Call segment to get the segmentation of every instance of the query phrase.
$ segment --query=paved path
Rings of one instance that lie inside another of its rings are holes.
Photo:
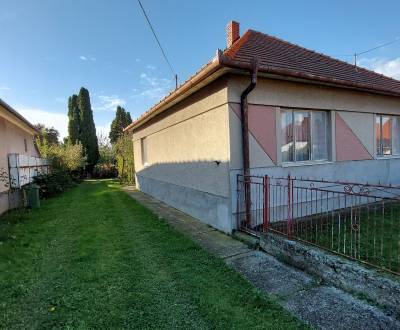
[[[384,314],[382,310],[341,290],[321,284],[314,278],[306,273],[282,263],[275,258],[263,252],[250,249],[247,245],[204,224],[188,215],[136,190],[132,187],[124,187],[125,191],[136,200],[172,225],[177,230],[189,236],[201,246],[213,254],[224,259],[225,263],[236,270],[260,290],[277,298],[281,305],[300,319],[316,328],[323,329],[400,329],[400,323],[390,316]]]

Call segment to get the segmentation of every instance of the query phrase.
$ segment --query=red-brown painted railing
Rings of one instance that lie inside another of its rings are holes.
[[[284,235],[291,239],[299,240],[328,250],[334,253],[348,257],[400,275],[400,187],[390,185],[372,184],[365,184],[353,182],[318,180],[287,177],[257,176],[247,176],[237,175],[237,223],[238,229],[257,235],[271,231]],[[251,212],[246,216],[244,186],[250,187],[251,203]]]

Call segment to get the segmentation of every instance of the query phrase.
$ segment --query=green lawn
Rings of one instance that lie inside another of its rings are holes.
[[[36,328],[167,328],[228,329],[280,328],[285,329],[304,327],[287,313],[272,299],[259,293],[239,275],[225,266],[222,260],[212,256],[121,191],[118,185],[110,181],[92,182],[84,183],[61,196],[44,202],[39,210],[9,213],[0,218],[0,327],[9,329]]]

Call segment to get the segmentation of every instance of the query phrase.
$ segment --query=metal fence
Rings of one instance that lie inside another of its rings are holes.
[[[47,159],[42,158],[38,157],[13,153],[8,155],[9,171],[9,179],[11,188],[20,188],[25,185],[33,181],[34,177],[41,174],[48,174],[50,170],[50,165]]]
[[[366,184],[351,182],[329,181],[287,177],[249,176],[237,175],[237,212],[238,228],[257,235],[261,232],[271,231],[326,249],[330,251],[395,273],[400,275],[400,187],[376,184]]]

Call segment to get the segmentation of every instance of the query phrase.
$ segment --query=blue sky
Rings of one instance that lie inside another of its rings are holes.
[[[174,86],[173,78],[158,48],[136,0],[0,0],[0,97],[13,106],[34,123],[41,122],[58,128],[62,135],[66,135],[67,119],[67,98],[84,86],[90,90],[95,121],[98,131],[107,132],[118,104],[124,106],[135,118],[157,101]],[[237,1],[141,0],[175,69],[182,81],[213,57],[217,48],[225,48],[225,26],[231,18],[240,22],[242,33],[250,28],[264,32],[321,52],[351,61],[351,57],[336,56],[361,51],[400,37],[399,1],[255,1],[247,2]],[[359,64],[400,79],[400,42],[361,56]]]

